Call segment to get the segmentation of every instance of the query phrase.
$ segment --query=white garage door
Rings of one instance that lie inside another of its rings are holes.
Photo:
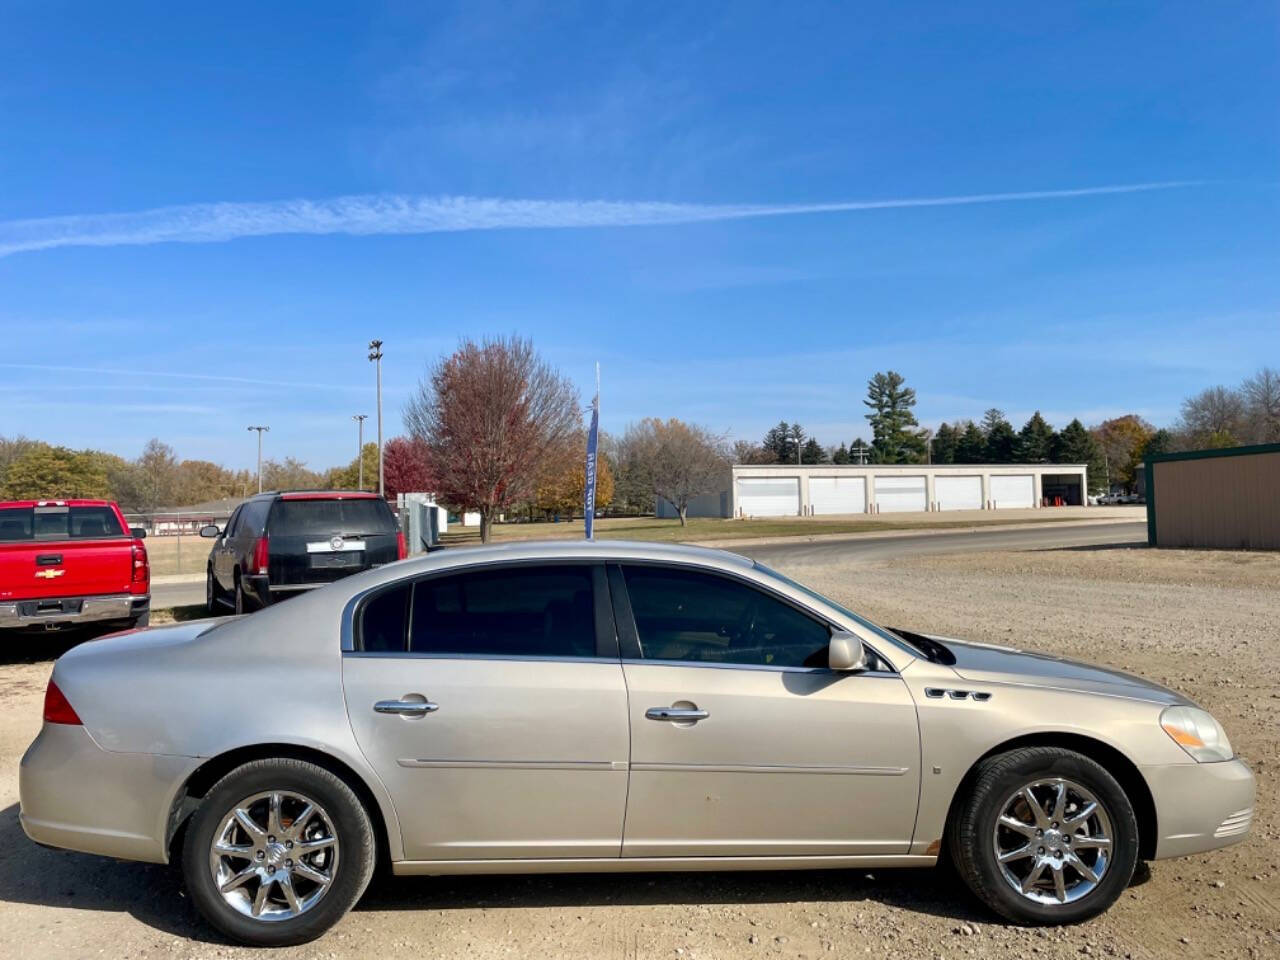
[[[864,477],[811,477],[809,481],[810,501],[815,515],[849,514],[865,512],[865,486],[866,482]]]
[[[992,476],[990,482],[991,498],[994,502],[995,508],[1029,508],[1034,506],[1034,481],[1032,475],[1016,475],[1012,476]]]
[[[983,505],[982,500],[982,482],[980,476],[935,476],[935,497],[939,510],[981,509]]]
[[[737,510],[745,516],[799,516],[799,478],[787,478],[742,478],[737,480]]]
[[[876,476],[874,488],[876,504],[881,512],[900,512],[923,511],[927,510],[926,493],[926,478],[922,476]]]

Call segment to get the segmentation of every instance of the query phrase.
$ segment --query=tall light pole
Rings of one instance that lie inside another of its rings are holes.
[[[379,496],[385,498],[384,479],[383,450],[382,400],[381,393],[381,361],[383,354],[381,349],[383,344],[381,340],[375,339],[370,341],[368,359],[376,364],[377,400],[377,435],[378,457],[378,490]]]
[[[369,416],[365,414],[352,415],[352,419],[358,421],[358,453],[357,457],[358,467],[358,489],[363,490],[363,423]]]
[[[247,427],[247,431],[256,431],[258,435],[257,444],[257,479],[258,493],[262,493],[262,436],[263,432],[269,432],[269,426],[261,425],[256,425]]]

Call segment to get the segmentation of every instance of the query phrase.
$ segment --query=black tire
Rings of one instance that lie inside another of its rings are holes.
[[[957,871],[977,897],[998,914],[1019,924],[1052,925],[1080,922],[1107,910],[1128,886],[1138,860],[1139,830],[1133,807],[1122,787],[1104,767],[1086,756],[1063,748],[1027,747],[990,757],[978,767],[967,796],[959,798],[948,832],[949,850]],[[997,861],[995,832],[1002,805],[1020,788],[1036,780],[1064,778],[1089,790],[1104,808],[1112,828],[1111,858],[1096,887],[1074,900],[1064,903],[1040,904],[1018,893],[1006,880]]]
[[[203,799],[188,824],[182,854],[182,867],[187,889],[198,909],[211,925],[230,938],[253,946],[286,946],[312,941],[334,926],[360,898],[371,879],[375,864],[375,840],[368,812],[350,787],[336,775],[314,764],[294,759],[270,759],[245,763],[222,778]],[[295,791],[318,802],[331,819],[339,853],[330,887],[314,905],[295,917],[268,921],[243,914],[228,903],[218,891],[210,865],[211,843],[225,816],[244,799],[266,791]]]
[[[236,615],[242,615],[248,612],[246,605],[246,599],[240,577],[237,575],[235,579],[234,590],[234,611]]]
[[[145,628],[149,626],[150,609],[148,611],[131,620],[131,628]]]
[[[212,571],[210,568],[207,572],[206,587],[206,602],[207,612],[212,616],[218,615],[220,611],[220,601],[218,588]]]

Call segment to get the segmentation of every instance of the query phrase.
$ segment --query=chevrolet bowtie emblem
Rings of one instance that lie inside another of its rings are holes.
[[[38,578],[49,579],[53,579],[63,575],[66,571],[63,569],[42,569],[36,571],[35,576]]]

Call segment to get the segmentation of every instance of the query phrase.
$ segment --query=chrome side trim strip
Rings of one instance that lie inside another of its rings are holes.
[[[399,766],[409,768],[464,769],[513,769],[536,770],[588,770],[621,771],[627,770],[626,761],[586,761],[486,760],[414,759],[405,758],[396,760]]]
[[[654,666],[687,667],[705,669],[740,670],[763,672],[815,674],[864,677],[871,678],[899,678],[899,673],[887,671],[836,671],[823,667],[801,667],[695,661],[635,658],[623,658],[621,662],[629,666]]]
[[[483,860],[403,860],[392,863],[393,874],[400,875],[525,874],[549,873],[695,871],[835,869],[862,868],[933,867],[938,857],[929,855],[811,855],[807,856],[716,856],[660,858],[656,857],[623,857]]]
[[[558,663],[602,663],[617,666],[619,662],[616,658],[607,657],[585,656],[578,657],[506,654],[418,653],[401,651],[363,651],[345,650],[343,656],[351,658],[473,661],[549,662]]]
[[[756,765],[659,763],[633,763],[630,768],[634,771],[666,772],[728,773],[743,774],[806,774],[872,776],[904,776],[909,770],[905,767]]]

